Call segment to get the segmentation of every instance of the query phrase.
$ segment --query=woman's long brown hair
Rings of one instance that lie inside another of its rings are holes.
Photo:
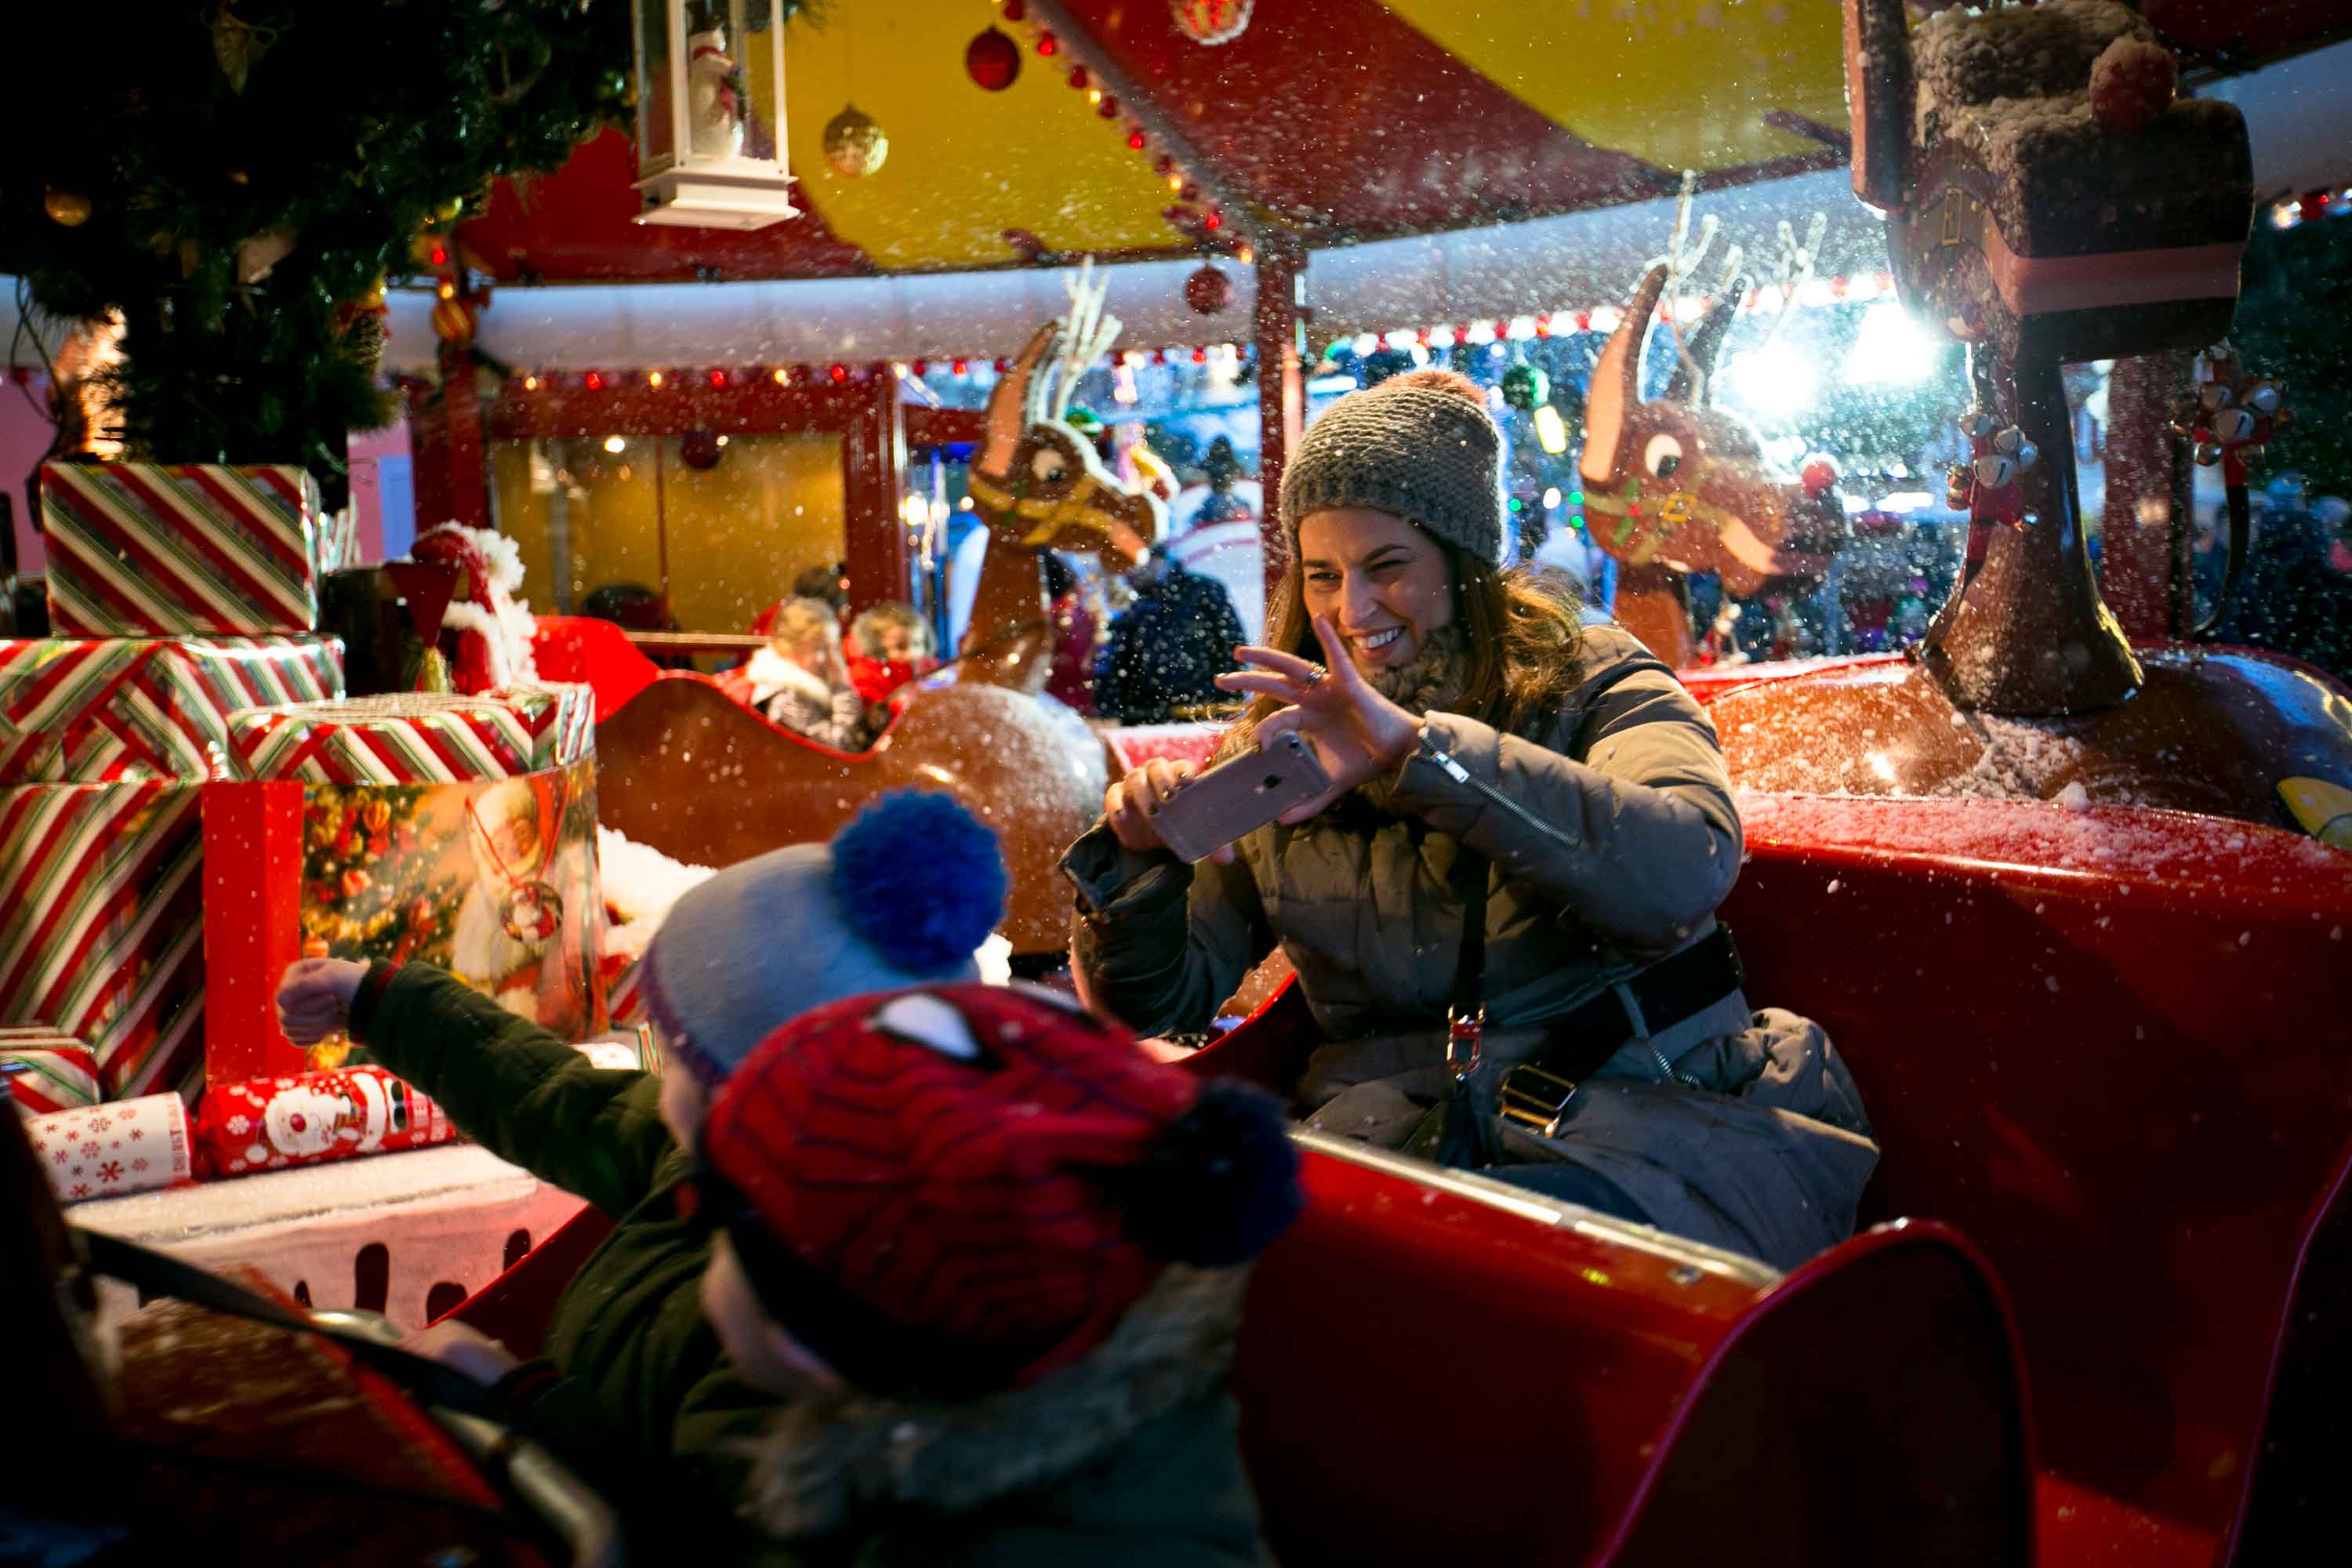
[[[1472,668],[1462,705],[1465,714],[1508,731],[1517,731],[1532,718],[1555,705],[1577,678],[1582,628],[1580,596],[1564,573],[1523,567],[1504,570],[1423,531],[1445,559],[1455,591],[1455,616],[1467,634]],[[1318,663],[1325,658],[1303,604],[1303,565],[1294,549],[1277,589],[1273,608],[1273,634],[1265,645]],[[1232,753],[1253,742],[1257,722],[1286,704],[1263,695],[1252,701],[1218,749],[1220,756]]]

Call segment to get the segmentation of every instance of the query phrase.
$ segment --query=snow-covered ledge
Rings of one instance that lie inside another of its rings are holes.
[[[520,1231],[534,1246],[584,1205],[580,1198],[547,1184],[474,1144],[454,1144],[79,1204],[68,1212],[71,1222],[161,1250],[206,1268],[251,1265],[290,1295],[300,1286],[315,1308],[372,1306],[406,1330],[423,1326],[432,1289],[444,1282],[470,1296],[502,1271],[509,1238]],[[359,1300],[360,1254],[375,1243],[386,1248],[383,1300]],[[101,1315],[113,1319],[133,1310],[138,1303],[128,1286],[101,1282]]]

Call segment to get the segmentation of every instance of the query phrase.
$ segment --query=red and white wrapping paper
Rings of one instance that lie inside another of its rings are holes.
[[[241,778],[352,784],[466,782],[511,777],[571,764],[593,752],[593,694],[586,686],[564,685],[500,690],[476,697],[407,692],[361,698],[324,705],[263,707],[235,714],[230,721],[231,764]]]
[[[111,1100],[193,1087],[201,1070],[205,987],[200,785],[176,783],[36,784],[0,788],[0,1025],[45,1025],[86,1043],[95,1055],[102,1090]]]
[[[250,635],[310,632],[316,626],[324,542],[320,493],[309,473],[297,466],[169,466],[132,463],[48,463],[41,470],[42,510],[47,553],[47,585],[52,632],[58,637],[147,637],[191,634]]]
[[[457,1138],[457,1130],[435,1101],[378,1067],[361,1067],[211,1086],[202,1097],[195,1119],[194,1140],[200,1168],[210,1176],[227,1177],[437,1144]]]
[[[177,1094],[156,1094],[30,1118],[25,1125],[36,1157],[47,1173],[61,1204],[185,1184],[194,1179],[194,1153],[185,1104]]]
[[[608,1016],[613,1025],[617,1026],[637,1023],[644,1016],[644,1002],[641,985],[643,975],[642,959],[625,961],[625,966],[609,973],[608,994]],[[606,962],[609,967],[613,961],[608,954]]]
[[[257,706],[318,702],[342,696],[341,646],[331,637],[224,637],[210,639],[0,639],[0,783],[127,782],[163,779],[199,780],[217,775],[225,765],[231,714]]]
[[[0,1078],[20,1113],[28,1116],[53,1113],[96,1104],[100,1098],[96,1055],[78,1039],[42,1026],[0,1027]]]

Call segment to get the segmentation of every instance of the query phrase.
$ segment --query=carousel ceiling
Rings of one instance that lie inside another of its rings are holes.
[[[824,278],[983,268],[1091,253],[1127,258],[1192,254],[1201,235],[1172,223],[1163,152],[1201,175],[1195,214],[1223,195],[1233,227],[1282,228],[1318,247],[1588,210],[1669,194],[1687,169],[1710,184],[1737,184],[1842,162],[1844,121],[1839,8],[1822,0],[1565,0],[1550,6],[1436,0],[1257,0],[1246,29],[1227,44],[1204,47],[1181,32],[1165,0],[1076,0],[1029,5],[1020,24],[982,0],[845,1],[788,36],[788,136],[802,216],[754,232],[639,226],[629,140],[612,131],[585,145],[562,171],[520,188],[501,182],[487,212],[460,231],[470,261],[506,281]],[[2264,58],[2352,27],[2352,0],[2145,0],[2143,8],[2197,66]],[[851,103],[884,127],[890,152],[875,173],[845,178],[826,163],[824,125]],[[1023,69],[1008,89],[985,92],[965,73],[965,46],[992,23],[1022,41]],[[1090,60],[1089,86],[1141,97],[1111,119],[1067,78]],[[1129,147],[1129,111],[1158,132],[1141,152]],[[1061,29],[1053,56],[1035,51],[1040,21]],[[754,73],[755,113],[772,116]]]

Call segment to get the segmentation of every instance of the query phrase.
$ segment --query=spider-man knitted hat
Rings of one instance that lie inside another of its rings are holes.
[[[950,983],[978,978],[972,954],[1003,917],[1006,877],[995,835],[949,795],[905,790],[880,795],[824,844],[793,845],[725,868],[677,899],[646,952],[642,990],[648,1011],[662,1028],[666,1049],[708,1088],[716,1088],[771,1030],[804,1011],[842,997],[932,981]]]
[[[811,1013],[771,1034],[719,1091],[703,1134],[704,1194],[771,1317],[852,1384],[871,1393],[960,1398],[1035,1380],[1099,1344],[1171,1262],[1221,1268],[1254,1258],[1300,1209],[1296,1158],[1279,1107],[1255,1089],[1202,1079],[1150,1058],[1124,1032],[1095,1023],[1065,999],[1030,988],[966,984],[850,998]]]

